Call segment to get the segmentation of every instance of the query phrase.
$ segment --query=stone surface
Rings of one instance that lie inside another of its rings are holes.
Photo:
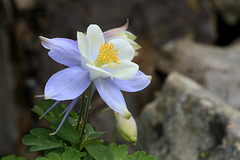
[[[233,25],[237,23],[239,21],[240,17],[240,1],[238,0],[212,0],[213,3],[215,7],[223,18],[224,18],[225,22],[229,24],[229,25]]]
[[[172,71],[176,71],[181,73],[192,78],[207,88],[212,92],[221,97],[232,106],[240,110],[240,85],[239,87],[240,81],[240,69],[239,71],[240,65],[240,53],[239,41],[227,47],[220,47],[209,45],[197,43],[190,40],[182,39],[178,40],[169,42],[162,48],[161,52],[156,59],[157,71],[168,73]]]
[[[18,110],[14,100],[14,77],[12,73],[13,72],[11,63],[10,52],[10,36],[8,32],[7,33],[8,27],[8,21],[7,16],[9,15],[3,3],[3,1],[0,1],[0,56],[0,87],[1,85],[0,94],[1,99],[0,102],[0,143],[1,141],[0,148],[0,157],[4,155],[9,153],[14,152],[14,144],[16,143],[17,137],[19,132],[17,124],[17,112]]]
[[[216,38],[215,19],[215,13],[209,1],[205,0],[181,0],[177,1],[173,0],[156,0],[152,1],[146,1],[143,8],[144,14],[146,20],[149,31],[149,35],[151,38],[152,43],[158,46],[172,39],[183,37],[193,37],[197,41],[207,43],[213,42]]]
[[[240,150],[239,146],[240,142],[240,113],[220,99],[215,96],[192,80],[180,74],[173,72],[168,77],[158,97],[144,109],[139,120],[139,138],[138,145],[140,149],[144,149],[150,154],[158,156],[158,159],[165,160],[227,160],[238,160],[240,157]]]

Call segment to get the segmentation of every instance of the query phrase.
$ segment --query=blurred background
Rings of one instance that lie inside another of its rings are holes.
[[[38,36],[43,36],[51,38],[60,37],[75,39],[77,31],[85,32],[88,24],[98,24],[103,31],[122,26],[129,19],[129,30],[137,36],[137,41],[142,47],[134,61],[139,64],[141,70],[145,73],[153,76],[152,82],[149,87],[138,93],[124,93],[128,107],[138,122],[139,130],[139,142],[136,147],[129,143],[130,152],[140,149],[164,159],[169,160],[181,159],[185,160],[202,159],[207,159],[215,147],[223,146],[223,138],[228,135],[227,124],[223,123],[231,120],[232,115],[223,115],[224,119],[207,123],[210,127],[207,131],[211,144],[207,143],[204,147],[196,145],[196,150],[189,152],[178,149],[176,144],[182,144],[182,149],[190,142],[186,138],[186,143],[178,142],[183,137],[175,137],[177,141],[166,140],[166,135],[173,130],[167,132],[166,127],[170,125],[166,123],[168,119],[169,105],[156,116],[162,118],[153,126],[146,124],[150,129],[141,129],[144,118],[143,110],[157,99],[165,90],[168,83],[168,76],[174,72],[178,72],[196,82],[223,101],[227,105],[232,108],[231,112],[239,112],[240,108],[240,43],[239,39],[240,33],[240,0],[123,0],[119,1],[115,0],[22,0],[0,0],[0,110],[0,157],[9,154],[23,155],[24,147],[20,139],[34,127],[49,127],[44,120],[39,121],[37,116],[29,110],[36,104],[41,102],[41,98],[34,98],[34,95],[43,94],[45,84],[51,75],[65,67],[56,63],[47,55],[48,51],[41,46]],[[96,93],[93,100],[90,116],[90,120],[96,127],[98,131],[108,130],[106,137],[111,142],[115,126],[114,114],[110,110],[100,114],[101,110],[107,107]],[[236,139],[226,144],[231,144],[229,155],[232,155],[235,150],[240,134],[237,132],[232,135]],[[159,145],[154,145],[150,137],[156,133],[154,141],[159,141]],[[196,140],[196,144],[204,138],[199,136],[199,139],[190,139],[191,143]],[[118,137],[117,143],[127,143]],[[211,126],[218,128],[212,132]],[[179,112],[172,112],[170,117]],[[236,122],[240,118],[237,113]],[[183,157],[187,154],[195,156]],[[240,156],[238,149],[235,153]],[[193,112],[189,111],[188,117]],[[219,110],[214,116],[219,115]],[[176,130],[182,131],[183,127]],[[178,155],[175,159],[173,155]],[[152,128],[153,133],[149,132]]]

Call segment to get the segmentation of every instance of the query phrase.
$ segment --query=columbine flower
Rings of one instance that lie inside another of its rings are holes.
[[[115,111],[123,115],[127,119],[131,117],[131,115],[126,106],[124,98],[120,90],[130,92],[135,92],[143,89],[148,86],[151,80],[151,76],[147,76],[140,71],[138,65],[130,61],[134,58],[134,49],[128,42],[128,41],[122,38],[118,38],[112,39],[106,42],[103,34],[98,25],[90,25],[87,29],[86,35],[80,32],[77,33],[77,41],[64,38],[57,38],[49,39],[44,37],[40,37],[42,44],[45,48],[50,50],[48,54],[55,61],[69,67],[54,74],[48,81],[45,87],[44,94],[45,99],[53,99],[57,101],[50,107],[43,116],[50,110],[60,101],[69,100],[73,100],[66,110],[66,113],[61,123],[56,131],[57,132],[73,107],[76,103],[79,97],[89,86],[93,82],[99,94],[109,107]]]
[[[112,39],[117,38],[122,38],[128,41],[132,47],[133,47],[135,51],[141,48],[141,46],[134,41],[137,37],[135,35],[128,31],[126,31],[128,27],[129,22],[128,18],[127,21],[125,25],[121,27],[112,29],[104,32],[104,37],[106,41],[107,42]],[[135,52],[135,55],[139,54],[137,53],[139,52]]]
[[[121,136],[127,141],[129,141],[133,143],[134,144],[136,144],[137,140],[137,126],[135,120],[132,115],[129,119],[124,118],[123,116],[116,112],[115,111],[115,116],[117,124],[117,129]]]

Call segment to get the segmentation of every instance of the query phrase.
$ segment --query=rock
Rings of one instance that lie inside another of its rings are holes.
[[[220,47],[209,45],[197,43],[189,40],[183,39],[169,42],[162,48],[161,52],[156,59],[157,71],[167,73],[174,71],[180,72],[181,73],[192,78],[207,88],[212,92],[221,97],[232,106],[240,110],[240,85],[240,77],[239,79],[240,72],[239,67],[240,69],[240,48],[238,42],[230,46],[226,47]]]
[[[173,72],[168,77],[158,97],[151,103],[146,106],[143,111],[138,122],[139,130],[139,139],[138,148],[145,150],[150,154],[158,156],[158,159],[165,160],[227,160],[225,159],[238,160],[240,157],[240,124],[240,114],[237,110],[230,106],[220,99],[215,96],[192,80],[178,73]]]
[[[35,6],[37,1],[35,0],[14,0],[15,6],[16,6],[18,10],[23,11],[28,11],[32,10]]]
[[[146,1],[145,5],[142,7],[145,14],[144,17],[145,18],[149,34],[153,42],[152,43],[158,46],[172,39],[183,37],[193,37],[197,41],[206,43],[210,43],[214,41],[216,37],[216,33],[215,24],[216,22],[215,13],[211,5],[208,0],[182,0],[178,1],[172,0],[156,0],[152,1]]]
[[[0,84],[1,88],[0,93],[1,100],[0,103],[0,134],[0,157],[1,157],[6,154],[8,154],[14,152],[15,147],[14,149],[19,132],[17,124],[17,116],[18,110],[14,100],[14,77],[12,73],[12,71],[13,67],[11,63],[10,52],[10,36],[7,31],[8,31],[8,21],[6,17],[8,16],[8,11],[6,7],[3,3],[3,1],[0,1],[0,56]],[[5,2],[6,4],[9,2]]]
[[[212,1],[214,5],[214,6],[223,18],[224,18],[225,22],[229,24],[229,25],[233,25],[237,23],[239,21],[240,17],[240,1],[238,0],[212,0]]]

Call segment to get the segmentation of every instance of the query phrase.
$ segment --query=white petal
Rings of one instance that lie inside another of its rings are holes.
[[[61,101],[64,100],[69,100],[74,99],[82,94],[87,88],[90,84],[91,82],[89,78],[89,71],[81,68],[82,67],[71,67],[60,71],[51,76],[47,83],[45,87],[45,99],[53,99]]]
[[[114,49],[120,48],[119,49],[117,53],[118,54],[120,54],[116,57],[118,57],[118,59],[122,60],[131,61],[133,59],[135,52],[133,48],[126,40],[121,38],[116,38],[118,39],[113,39],[108,42],[109,43],[113,43],[114,45]]]
[[[128,31],[124,31],[123,35],[124,34],[127,35],[128,39],[135,40],[137,37],[132,33]]]
[[[106,78],[104,79],[100,77],[94,81],[96,88],[98,92],[102,98],[110,108],[117,112],[121,114],[126,118],[130,118],[131,115],[126,106],[126,104],[123,96],[120,90],[113,84],[111,79]]]
[[[81,52],[81,55],[87,59],[89,59],[88,53],[89,53],[88,47],[88,43],[85,35],[81,32],[77,32],[77,38],[79,51]]]
[[[120,64],[118,64],[118,68],[115,63],[112,63],[106,64],[100,67],[104,70],[111,73],[111,76],[117,78],[121,80],[127,80],[132,78],[136,75],[139,68],[140,67],[136,64],[135,63],[123,60],[120,60]],[[113,68],[109,67],[112,66]]]
[[[138,43],[137,43],[134,41],[130,39],[127,39],[127,40],[134,49],[135,51],[142,48],[141,47]]]
[[[86,65],[88,68],[90,72],[90,80],[92,81],[101,76],[101,77],[105,78],[111,76],[111,73],[108,72],[100,68],[93,65],[87,63]]]
[[[94,61],[95,61],[97,57],[102,44],[103,44],[104,46],[105,42],[102,31],[98,25],[90,25],[87,29],[87,36],[89,44],[89,51],[91,56]]]
[[[120,90],[128,92],[136,92],[141,90],[145,88],[150,84],[152,77],[150,76],[145,75],[144,73],[139,70],[138,71],[135,77],[132,78],[128,80],[123,80],[115,79],[115,78],[113,79],[114,83]]]

